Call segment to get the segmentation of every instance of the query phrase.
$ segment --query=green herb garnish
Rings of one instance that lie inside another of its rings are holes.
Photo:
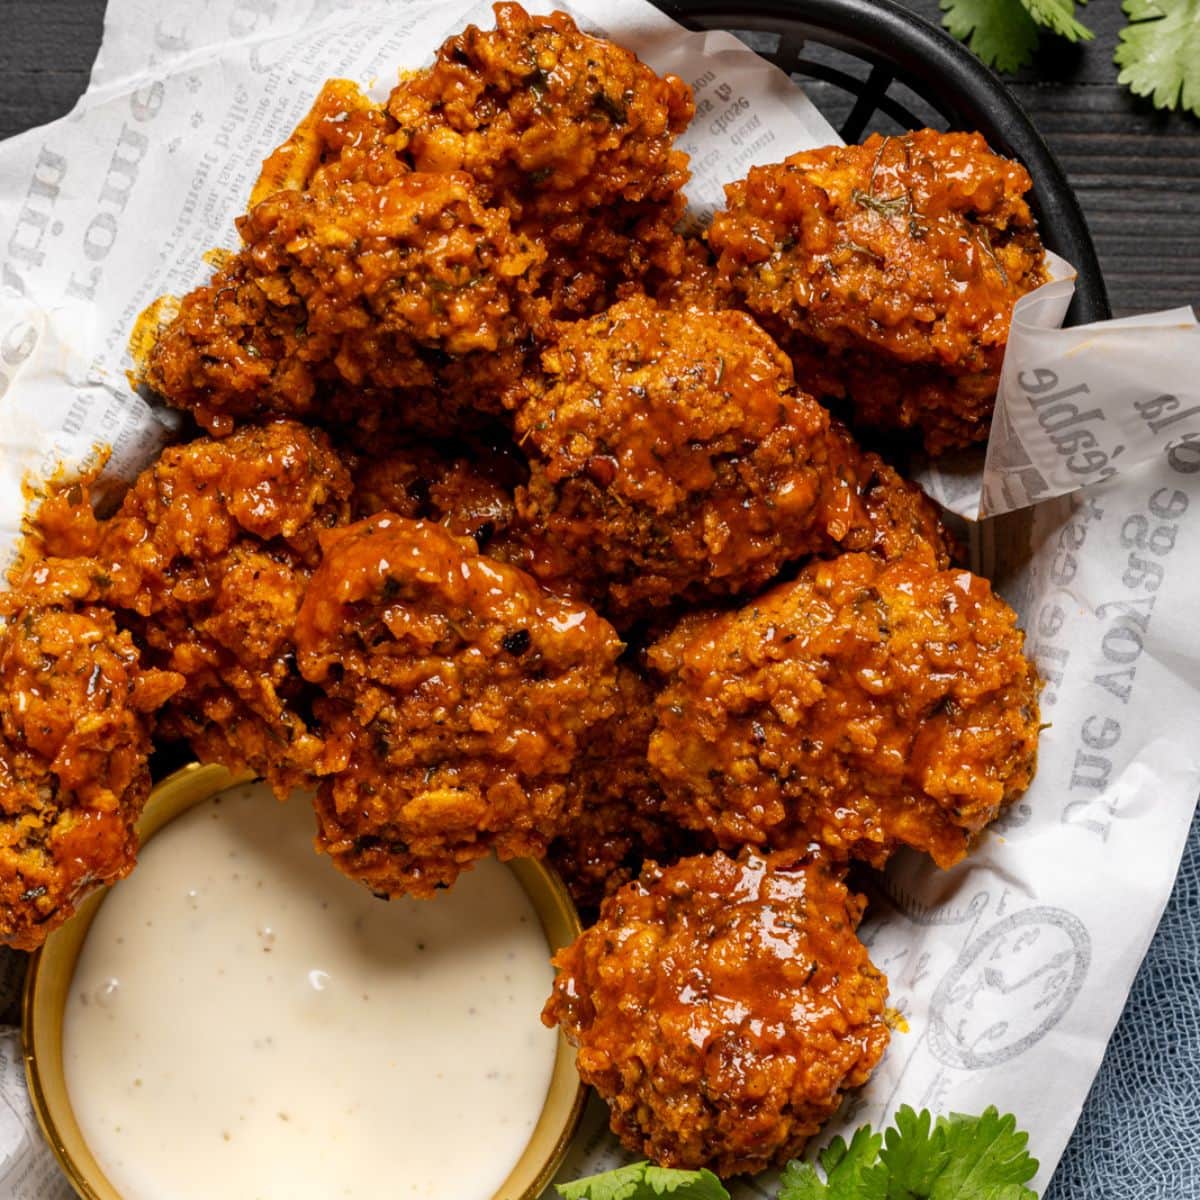
[[[1129,21],[1120,33],[1114,61],[1121,70],[1117,80],[1136,94],[1149,97],[1158,109],[1181,109],[1200,117],[1200,0],[1125,0],[1122,7]],[[1095,33],[1076,17],[1076,0],[941,0],[944,26],[989,65],[1008,73],[1030,63],[1042,32],[1049,32],[1072,42],[1091,41]]]
[[[639,1162],[555,1187],[563,1200],[653,1200],[665,1196],[678,1200],[729,1200],[729,1194],[716,1176],[707,1170],[696,1171],[676,1170],[658,1167],[646,1162]]]
[[[1039,1167],[1027,1151],[1028,1135],[1017,1130],[1015,1118],[992,1107],[976,1118],[958,1114],[937,1118],[904,1105],[897,1111],[894,1124],[881,1135],[863,1125],[847,1143],[838,1136],[818,1156],[819,1167],[797,1159],[789,1163],[781,1174],[776,1200],[1037,1200],[1036,1193],[1026,1186]],[[641,1162],[556,1187],[563,1200],[652,1200],[665,1196],[678,1200],[729,1200],[729,1193],[712,1172],[668,1170]]]
[[[861,207],[871,210],[885,217],[906,216],[912,212],[912,197],[907,193],[889,197],[882,197],[876,196],[860,189],[852,189],[851,198],[853,202]]]
[[[1130,21],[1120,33],[1114,60],[1121,70],[1117,81],[1128,86],[1135,94],[1150,97],[1155,107],[1162,109],[1180,108],[1200,117],[1200,0],[1124,0],[1123,9]]]

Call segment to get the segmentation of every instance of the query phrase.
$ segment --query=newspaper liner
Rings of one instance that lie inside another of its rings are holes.
[[[972,527],[977,562],[1018,610],[1046,684],[1039,773],[1032,788],[966,865],[941,873],[919,856],[901,856],[880,880],[863,933],[906,1022],[875,1077],[825,1133],[884,1121],[900,1102],[946,1111],[1012,1110],[1031,1133],[1043,1187],[1064,1147],[1171,888],[1200,784],[1200,670],[1187,563],[1200,553],[1200,331],[1188,310],[1070,330],[1057,329],[1070,295],[1070,278],[1041,289],[1017,305],[988,461],[939,462],[921,476],[941,501],[966,516],[1038,506]],[[492,16],[484,5],[274,0],[109,0],[104,39],[87,93],[68,117],[0,145],[0,563],[11,555],[24,506],[22,480],[90,460],[98,444],[113,448],[108,471],[126,477],[150,460],[175,419],[129,390],[126,342],[137,313],[159,293],[182,293],[203,277],[202,252],[235,242],[233,225],[264,155],[290,132],[327,76],[350,76],[386,92],[398,66],[419,65],[449,32]],[[674,70],[694,85],[699,113],[684,141],[695,170],[688,194],[700,218],[721,202],[720,184],[801,148],[836,141],[834,132],[786,77],[725,33],[686,34],[642,0],[578,0],[568,6],[586,27],[612,34],[661,71]],[[37,1133],[23,1089],[17,1033],[0,1032],[0,1193],[15,1200],[49,1200],[70,1194]],[[604,1108],[594,1102],[560,1176],[569,1179],[628,1159],[604,1130]],[[774,1195],[767,1179],[737,1185],[739,1197]],[[21,966],[10,955],[0,968],[14,986]]]

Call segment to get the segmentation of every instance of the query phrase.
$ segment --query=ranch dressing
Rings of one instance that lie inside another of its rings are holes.
[[[163,828],[143,849],[137,870],[108,894],[89,932],[73,980],[63,1026],[67,1088],[83,1135],[122,1200],[326,1200],[377,1197],[490,1200],[523,1152],[547,1095],[557,1042],[538,1017],[552,982],[547,946],[535,909],[513,875],[495,860],[484,860],[433,901],[381,900],[340,875],[312,849],[313,817],[303,797],[281,806],[262,785],[245,785],[198,805]]]

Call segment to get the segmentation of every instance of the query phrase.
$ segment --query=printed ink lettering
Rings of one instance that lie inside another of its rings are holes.
[[[1152,432],[1157,434],[1171,426],[1192,417],[1200,416],[1200,406],[1193,406],[1179,412],[1181,401],[1174,395],[1164,394],[1151,399],[1135,401],[1134,408],[1145,421]]]

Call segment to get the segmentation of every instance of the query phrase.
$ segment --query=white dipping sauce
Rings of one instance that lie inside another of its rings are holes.
[[[81,1132],[123,1200],[331,1200],[342,1197],[430,1197],[489,1200],[527,1145],[547,1095],[557,1042],[538,1017],[552,982],[547,945],[534,907],[513,875],[495,860],[484,860],[434,901],[377,900],[312,851],[312,810],[303,797],[281,806],[262,785],[245,785],[195,807],[166,826],[145,845],[137,870],[106,897],[89,932],[73,980],[63,1027],[66,1080]]]

